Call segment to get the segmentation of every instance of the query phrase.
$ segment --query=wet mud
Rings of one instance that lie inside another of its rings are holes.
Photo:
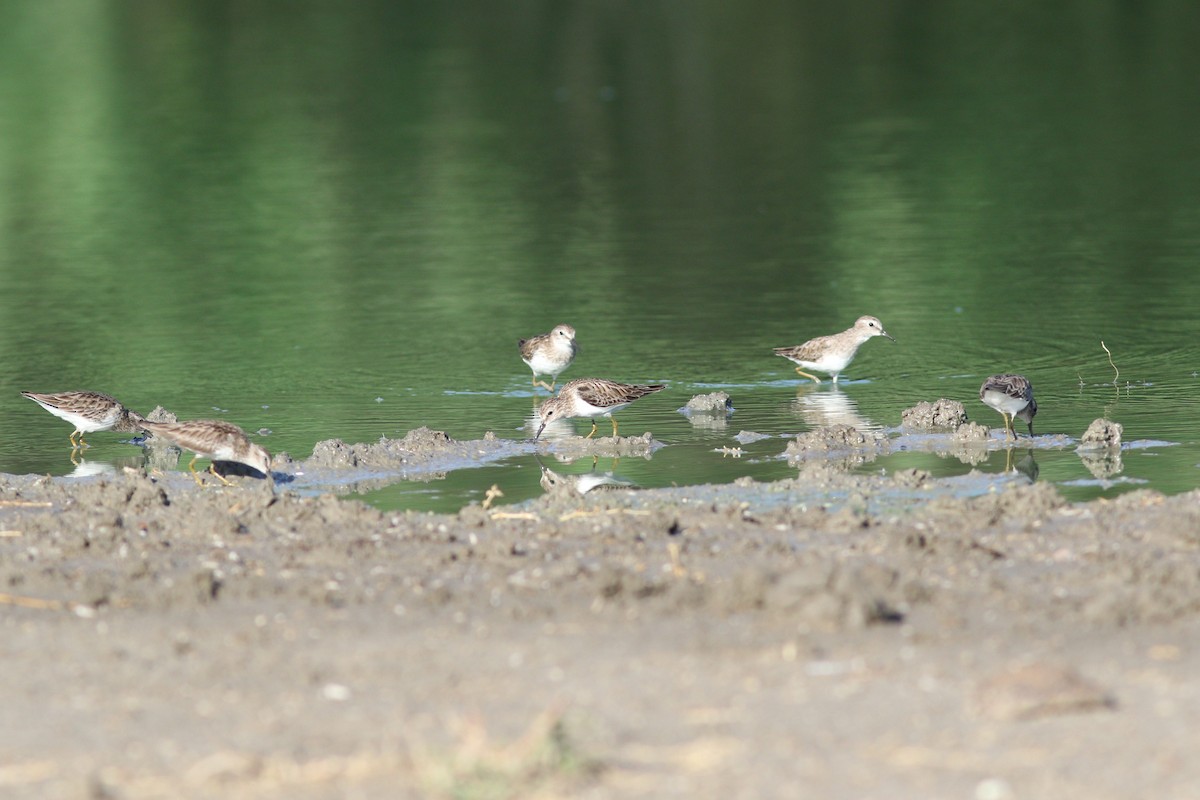
[[[1168,497],[1148,490],[1078,505],[1019,471],[941,479],[920,470],[865,475],[846,471],[851,462],[891,448],[987,450],[1007,446],[992,433],[960,441],[961,421],[938,432],[919,425],[890,437],[841,425],[802,434],[785,445],[795,477],[769,482],[636,491],[610,472],[563,476],[554,470],[555,455],[648,456],[661,445],[651,437],[455,441],[428,428],[374,443],[321,442],[308,459],[275,458],[275,484],[246,476],[202,489],[185,473],[132,470],[86,479],[0,475],[0,619],[7,672],[0,786],[23,797],[727,797],[1182,796],[1200,783],[1200,765],[1190,756],[1200,742],[1200,492]],[[541,498],[516,505],[473,504],[454,514],[385,512],[334,494],[365,481],[428,476],[515,455],[544,454]],[[1085,452],[1119,458],[1119,435],[1105,428]]]

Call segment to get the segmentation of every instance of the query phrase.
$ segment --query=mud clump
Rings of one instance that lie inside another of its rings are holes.
[[[421,452],[431,450],[441,450],[455,441],[444,432],[433,430],[427,427],[423,426],[409,431],[400,443],[406,449],[413,452]]]
[[[152,422],[175,423],[179,421],[176,414],[167,410],[159,404],[150,413],[146,415],[145,419]]]
[[[148,460],[150,468],[165,471],[173,468],[178,459],[180,451],[178,447],[168,439],[145,432],[143,443],[148,451]],[[158,405],[144,418],[151,422],[177,423],[178,419],[177,415]]]
[[[713,393],[697,395],[691,398],[680,411],[684,414],[690,416],[695,414],[706,415],[727,414],[732,413],[733,409],[731,398],[726,392],[718,391]]]
[[[719,391],[695,396],[679,411],[687,417],[695,428],[724,429],[727,425],[727,421],[733,412],[732,401],[727,393]]]
[[[1121,444],[1123,429],[1121,424],[1102,418],[1098,418],[1092,422],[1081,438],[1081,442],[1076,451],[1086,469],[1098,480],[1106,481],[1122,473],[1124,468],[1121,452]]]
[[[809,432],[798,434],[794,440],[788,443],[785,453],[789,458],[843,451],[855,451],[888,452],[888,440],[880,435],[868,435],[849,425],[834,425],[821,427]]]
[[[1080,449],[1119,449],[1121,445],[1123,426],[1119,423],[1113,422],[1103,418],[1098,418],[1091,423],[1081,439]]]
[[[315,465],[330,467],[351,467],[358,466],[358,457],[352,446],[347,444],[342,439],[321,440],[314,445],[313,452],[308,461]]]
[[[427,461],[432,457],[446,452],[458,444],[445,433],[422,427],[410,431],[402,440],[384,438],[375,443],[358,443],[349,445],[339,439],[325,440],[317,443],[308,462],[315,466],[331,468],[342,467],[394,467],[414,462]]]
[[[973,421],[959,425],[954,432],[954,441],[962,443],[985,442],[990,438],[990,429],[985,426]]]
[[[905,428],[927,429],[946,428],[957,428],[968,421],[968,417],[962,402],[941,398],[934,402],[923,401],[912,407],[903,410],[901,417],[901,426]]]

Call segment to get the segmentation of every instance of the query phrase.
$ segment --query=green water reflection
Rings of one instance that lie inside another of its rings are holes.
[[[1105,412],[1126,425],[1126,438],[1180,443],[1128,453],[1125,472],[1169,492],[1200,485],[1196,331],[1200,330],[1200,106],[1195,101],[1199,9],[1193,2],[1053,7],[1038,3],[565,3],[479,4],[171,2],[8,3],[0,13],[0,471],[68,473],[65,426],[18,396],[18,390],[104,389],[144,412],[159,403],[186,417],[223,416],[251,430],[270,429],[265,445],[304,457],[321,438],[367,441],[425,424],[459,437],[518,436],[532,403],[514,341],[566,321],[578,329],[582,356],[566,375],[671,382],[672,392],[624,412],[622,430],[651,430],[673,446],[628,469],[642,486],[793,474],[767,440],[755,464],[714,453],[743,428],[780,436],[808,428],[789,366],[770,349],[841,329],[863,312],[878,315],[900,343],[871,342],[848,372],[844,391],[867,420],[888,428],[916,400],[959,397],[976,420],[999,423],[972,397],[984,375],[1007,370],[1029,374],[1038,390],[1040,431],[1077,435]],[[536,465],[528,460],[383,492],[381,505],[452,508],[498,481],[509,499],[539,492]],[[674,411],[693,392],[727,386],[739,410],[725,431],[698,431]],[[1073,452],[1039,453],[1040,479],[1064,483],[1089,476]],[[956,474],[969,466],[915,453],[887,461]],[[130,453],[113,434],[98,434],[93,459],[114,461]],[[1115,388],[1101,342],[1110,346],[1123,375]],[[1123,490],[1116,488],[1067,488],[1075,497]]]

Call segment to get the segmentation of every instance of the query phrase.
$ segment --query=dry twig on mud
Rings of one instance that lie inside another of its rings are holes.
[[[60,610],[66,607],[63,602],[55,600],[47,600],[39,598],[4,593],[0,593],[0,605],[9,605],[27,608],[53,610]]]

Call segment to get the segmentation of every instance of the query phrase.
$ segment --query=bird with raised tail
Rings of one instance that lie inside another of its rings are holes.
[[[535,438],[539,438],[547,424],[553,420],[577,417],[593,418],[592,431],[584,438],[592,438],[597,431],[596,417],[609,417],[612,423],[613,437],[617,437],[618,425],[613,414],[640,398],[665,389],[665,385],[646,385],[626,384],[604,379],[592,378],[583,378],[570,381],[560,389],[559,394],[546,400],[538,409],[537,415],[540,422]]]
[[[143,429],[141,415],[124,407],[122,403],[107,394],[91,391],[72,391],[56,393],[37,393],[22,390],[21,395],[33,401],[50,413],[72,424],[75,428],[69,437],[72,448],[79,449],[88,446],[83,438],[83,434],[100,431],[135,432]]]

